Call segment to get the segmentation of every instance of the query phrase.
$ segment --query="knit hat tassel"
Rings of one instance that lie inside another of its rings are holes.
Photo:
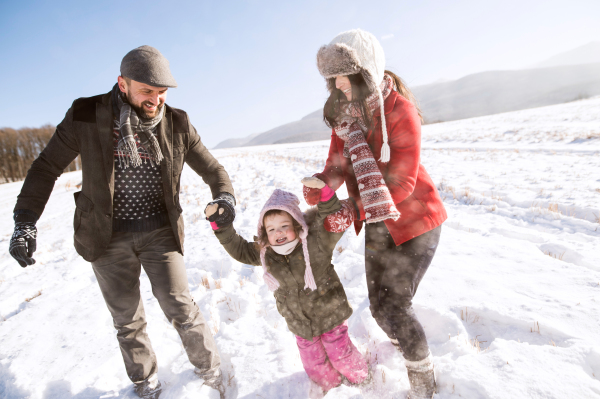
[[[381,117],[382,129],[383,142],[381,150],[381,156],[379,161],[386,163],[390,161],[390,148],[388,142],[388,137],[385,118],[384,105],[384,101],[381,89],[377,86],[377,92],[379,99]]]
[[[303,252],[305,259],[306,268],[304,277],[305,281],[305,289],[308,288],[315,291],[317,287],[316,284],[310,263],[308,247],[307,238],[302,239]]]
[[[260,256],[261,262],[263,269],[263,278],[268,287],[270,291],[274,291],[278,289],[280,285],[273,275],[268,272],[268,269],[266,265],[265,259],[265,255],[267,247],[263,247],[260,252]]]

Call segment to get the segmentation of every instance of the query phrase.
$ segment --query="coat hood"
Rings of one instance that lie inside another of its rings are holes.
[[[299,207],[300,202],[297,196],[290,192],[278,189],[276,189],[269,198],[262,209],[260,213],[257,229],[258,236],[260,236],[263,225],[263,219],[265,214],[271,210],[281,210],[288,213],[301,225],[302,229],[298,237],[302,243],[303,251],[306,267],[304,278],[305,282],[305,288],[316,289],[316,285],[310,264],[307,240],[308,232],[308,226],[305,220],[302,212]],[[264,272],[264,279],[271,291],[275,291],[279,287],[279,283],[269,272],[265,260],[265,254],[268,247],[262,247],[260,253],[260,257]]]

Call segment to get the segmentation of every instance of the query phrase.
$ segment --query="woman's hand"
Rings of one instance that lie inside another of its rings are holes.
[[[314,177],[306,177],[301,180],[304,186],[303,194],[307,203],[312,206],[316,205],[320,202],[325,202],[331,199],[335,193],[328,185],[324,182],[318,178],[313,176]]]
[[[322,189],[325,185],[325,183],[321,180],[316,177],[306,177],[302,179],[302,181],[303,185],[310,188]]]
[[[325,186],[325,183],[321,180],[315,177],[306,177],[302,179],[303,186],[303,194],[304,198],[308,205],[313,206],[317,205],[319,203],[321,195],[321,188]],[[314,187],[319,186],[321,187]]]

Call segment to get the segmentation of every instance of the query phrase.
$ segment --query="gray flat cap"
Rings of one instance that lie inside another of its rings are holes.
[[[120,68],[121,76],[146,84],[157,87],[177,87],[177,83],[171,74],[168,60],[155,48],[147,45],[144,45],[130,51],[122,60]]]

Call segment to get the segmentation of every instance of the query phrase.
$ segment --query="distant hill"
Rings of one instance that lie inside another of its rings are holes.
[[[585,60],[595,60],[594,49],[600,49],[600,42],[593,43],[556,56],[542,63],[545,67],[510,71],[490,71],[469,75],[457,80],[440,82],[411,88],[419,102],[426,123],[432,123],[462,119],[563,103],[579,99],[600,95],[600,62],[584,63]],[[267,144],[312,141],[329,139],[331,131],[322,120],[322,110],[318,109],[300,120],[277,127],[266,132],[239,139],[229,139],[218,144],[215,148],[221,148]],[[577,60],[582,64],[574,65],[550,66],[554,63],[566,62],[570,59]]]
[[[214,146],[215,149],[220,148],[228,148],[239,147],[243,146],[249,141],[253,138],[261,134],[260,132],[259,132],[243,138],[237,138],[227,139],[221,142],[215,147]]]
[[[317,110],[297,121],[288,123],[277,127],[266,132],[239,139],[230,139],[220,142],[214,149],[278,143],[312,141],[328,139],[331,135],[331,129],[326,126],[322,118],[322,110]]]
[[[569,51],[558,54],[542,62],[533,65],[534,68],[539,68],[559,66],[570,65],[574,65],[594,63],[600,63],[600,41],[595,41]]]
[[[600,63],[510,71],[494,71],[478,73],[453,81],[414,87],[413,92],[418,100],[426,123],[456,120],[567,102],[600,94]]]

